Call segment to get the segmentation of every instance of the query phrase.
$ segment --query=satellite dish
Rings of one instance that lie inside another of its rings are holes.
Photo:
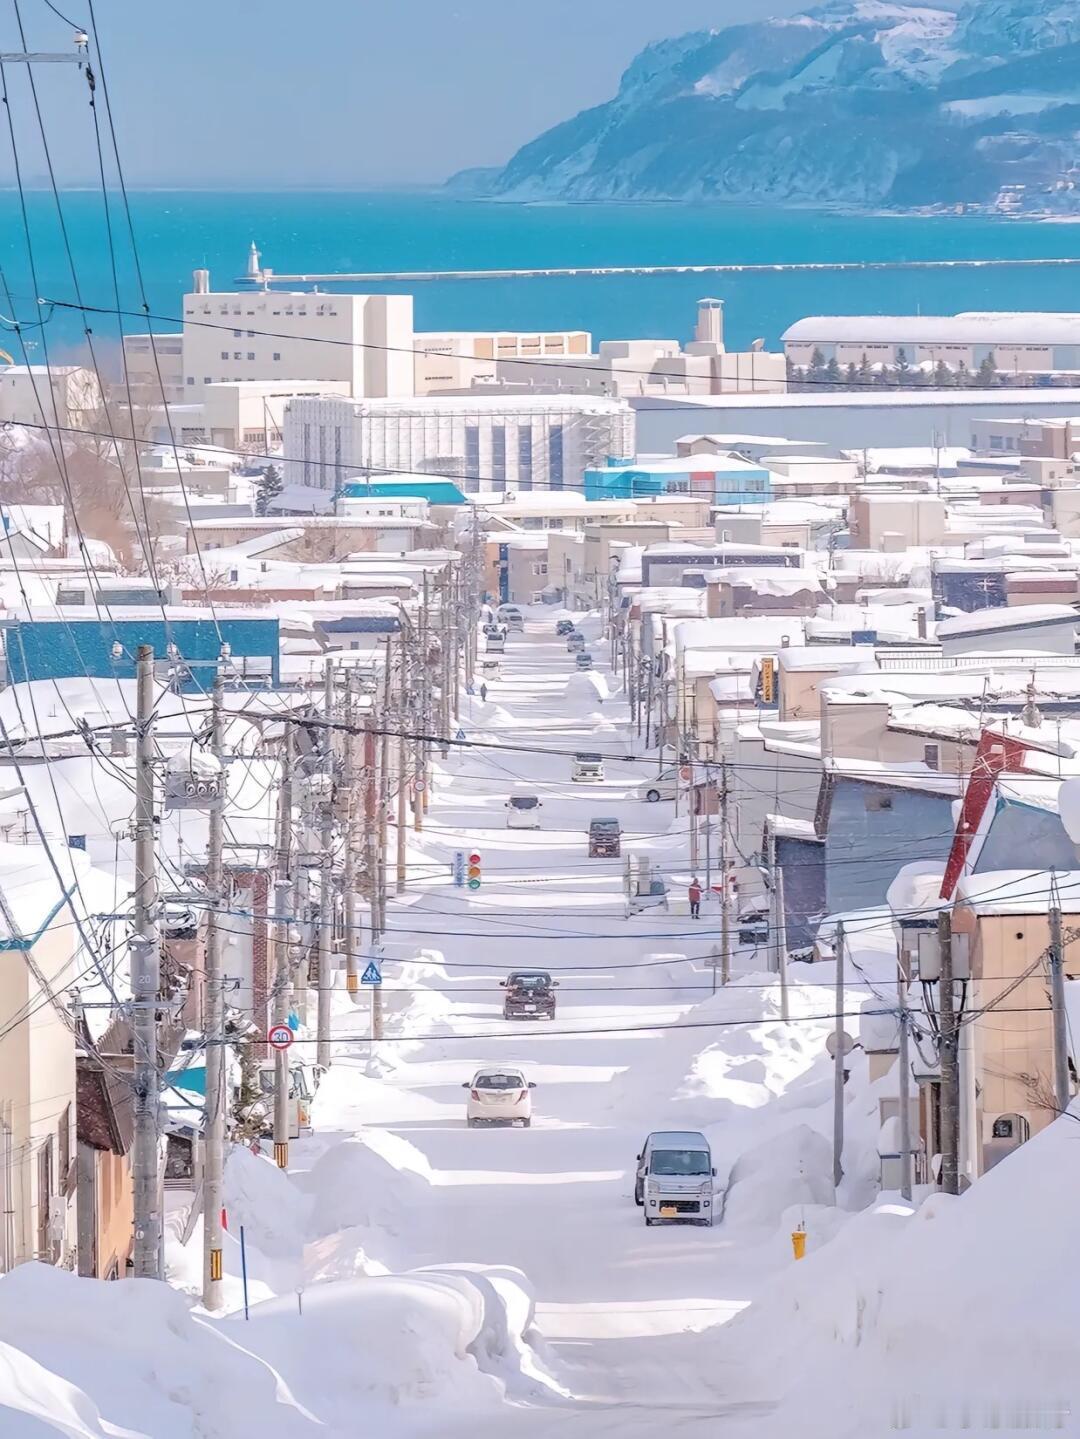
[[[855,1046],[855,1041],[845,1030],[841,1035],[841,1046],[844,1055],[850,1054]],[[835,1058],[837,1051],[837,1037],[835,1031],[831,1031],[826,1038],[826,1048],[830,1057]]]

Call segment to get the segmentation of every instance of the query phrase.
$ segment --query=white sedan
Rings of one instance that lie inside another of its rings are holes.
[[[532,1107],[531,1091],[536,1085],[526,1080],[519,1068],[490,1066],[478,1070],[471,1081],[462,1085],[469,1091],[466,1112],[467,1126],[472,1127],[484,1124],[519,1124],[530,1128]]]

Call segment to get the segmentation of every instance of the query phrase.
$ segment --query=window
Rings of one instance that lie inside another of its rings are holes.
[[[212,377],[206,376],[203,380],[204,385],[208,385],[213,383]]]
[[[533,563],[533,574],[538,577],[546,577],[548,573],[548,566],[546,561],[538,561]]]
[[[935,771],[939,769],[940,759],[939,745],[936,743],[928,743],[924,745],[924,763],[931,769]]]
[[[234,328],[233,333],[234,338],[240,338],[242,335],[242,331]]]
[[[50,1236],[50,1203],[54,1190],[54,1145],[53,1136],[49,1135],[43,1142],[38,1152],[38,1183],[37,1242],[38,1256],[47,1263],[53,1260],[53,1248]]]
[[[226,362],[229,358],[229,351],[220,352],[220,359]]]
[[[564,428],[562,424],[556,424],[551,426],[549,434],[549,483],[551,489],[562,489],[564,482]]]
[[[281,361],[281,356],[280,352],[273,352],[272,357],[274,361]]]
[[[519,428],[518,437],[518,481],[521,489],[531,489],[533,485],[533,439],[531,429],[526,425]]]
[[[193,386],[195,382],[194,377],[188,376],[186,379],[186,385]]]
[[[237,361],[241,360],[242,356],[242,352],[233,352],[233,359]]]
[[[251,330],[247,330],[247,338],[255,338],[255,332]],[[247,313],[251,314],[254,312],[249,312]]]
[[[467,490],[476,491],[479,487],[479,428],[476,423],[466,424],[465,433],[465,473],[464,478]]]
[[[893,806],[893,799],[890,794],[871,791],[865,795],[865,808],[867,812],[873,812],[891,810]]]
[[[492,428],[492,485],[494,489],[505,490],[506,484],[506,431],[505,426],[499,425]]]
[[[247,352],[247,359],[249,362],[255,360],[255,352]]]
[[[58,1124],[58,1189],[65,1194],[70,1192],[69,1181],[72,1161],[71,1142],[72,1109],[69,1104],[61,1113]]]

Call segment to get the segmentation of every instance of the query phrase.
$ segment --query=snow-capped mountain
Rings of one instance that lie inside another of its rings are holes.
[[[993,201],[1003,186],[1026,186],[1027,202],[1054,209],[1080,209],[1080,3],[1076,0],[970,0],[959,12],[884,0],[832,0],[803,14],[685,35],[646,48],[627,68],[616,97],[555,127],[518,151],[504,169],[484,178],[486,193],[515,198],[701,198],[913,206]]]

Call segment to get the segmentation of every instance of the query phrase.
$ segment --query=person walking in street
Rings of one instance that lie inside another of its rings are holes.
[[[486,702],[487,694],[487,688],[486,683],[482,682],[480,686],[480,695],[482,702]]]
[[[702,891],[700,881],[695,877],[691,879],[688,889],[688,895],[690,906],[690,911],[691,917],[695,919],[699,918],[700,906]]]

